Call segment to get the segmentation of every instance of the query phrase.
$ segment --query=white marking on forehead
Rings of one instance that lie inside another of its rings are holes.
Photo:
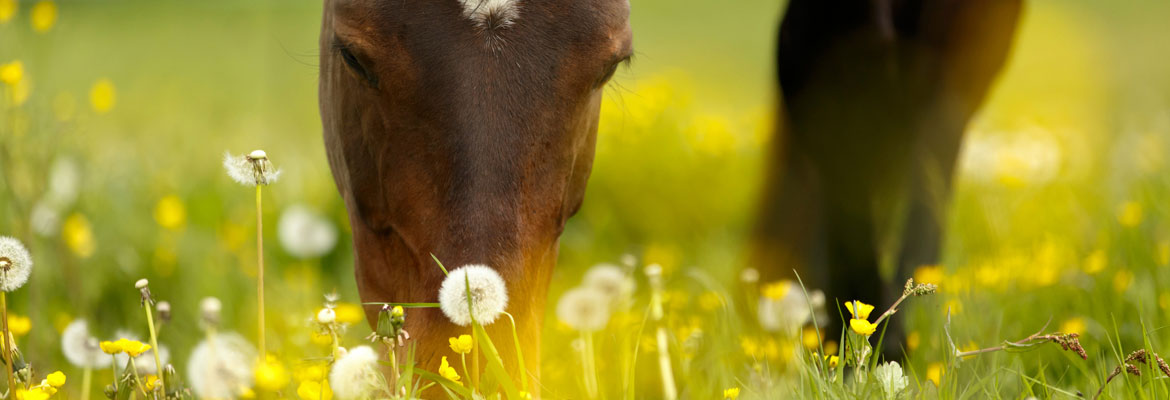
[[[459,0],[464,8],[464,16],[470,19],[482,28],[489,29],[509,26],[513,24],[515,20],[519,15],[519,0]]]

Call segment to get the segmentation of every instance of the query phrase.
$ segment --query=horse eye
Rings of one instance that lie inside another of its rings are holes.
[[[598,87],[602,86],[612,79],[615,74],[618,67],[624,64],[628,64],[630,61],[630,57],[625,57],[610,64],[604,71],[604,73],[601,77],[596,83],[597,88]]]
[[[355,54],[346,46],[338,42],[335,46],[346,65],[356,74],[367,82],[372,87],[376,87],[378,83],[377,76],[369,72]]]

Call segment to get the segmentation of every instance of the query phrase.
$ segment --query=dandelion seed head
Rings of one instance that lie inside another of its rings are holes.
[[[323,324],[329,324],[333,323],[336,319],[336,314],[334,310],[330,308],[324,308],[317,313],[316,319],[318,323]]]
[[[260,160],[267,159],[267,155],[265,151],[261,150],[255,150],[250,153],[249,154],[249,158],[253,160]]]
[[[591,287],[600,291],[608,298],[609,304],[614,305],[620,304],[628,300],[635,290],[636,284],[632,278],[626,274],[624,270],[616,265],[608,264],[600,264],[591,268],[585,275],[583,279],[583,286]]]
[[[567,291],[558,302],[556,312],[558,319],[574,329],[586,332],[594,332],[603,329],[609,321],[608,297],[604,292],[592,287],[580,287]]]
[[[103,353],[97,339],[90,334],[86,320],[78,319],[69,324],[62,333],[62,351],[68,361],[77,367],[95,369],[107,368],[112,361],[109,356]]]
[[[257,150],[247,155],[235,156],[229,152],[225,152],[223,162],[224,167],[227,173],[233,180],[242,185],[249,186],[267,185],[274,182],[279,178],[281,171],[275,168],[262,150]],[[260,155],[260,158],[254,158],[253,155]]]
[[[382,390],[382,378],[378,366],[378,356],[370,346],[358,346],[348,351],[334,363],[329,378],[329,382],[334,394],[339,400],[362,399],[375,398],[375,394]]]
[[[256,356],[255,351],[247,341],[235,333],[216,334],[213,338],[201,341],[194,349],[188,361],[187,370],[189,384],[199,398],[236,398],[252,386],[252,366]]]
[[[439,301],[442,312],[454,323],[461,326],[471,325],[473,313],[475,321],[483,325],[488,325],[495,321],[507,306],[508,298],[506,286],[501,276],[493,269],[485,265],[467,265],[451,271],[442,284],[439,291]],[[469,310],[468,303],[468,288],[474,310]]]
[[[283,248],[290,254],[299,258],[306,259],[320,257],[330,252],[335,246],[338,239],[338,231],[335,225],[326,218],[302,205],[294,205],[285,209],[278,222],[278,237]]]
[[[152,351],[149,350],[135,358],[135,363],[137,368],[140,373],[150,375],[156,375],[160,372],[158,366],[155,362],[155,359]],[[170,353],[168,347],[160,344],[157,350],[162,365],[167,365],[170,361]]]
[[[136,281],[135,286],[137,289],[141,289],[145,288],[149,285],[149,281],[146,279],[138,279],[140,280]]]
[[[18,240],[12,237],[0,236],[0,290],[7,292],[11,292],[23,286],[28,280],[31,270],[33,264],[31,256],[23,244]]]
[[[218,324],[220,317],[220,313],[222,308],[222,304],[218,298],[214,297],[204,297],[199,304],[204,321],[211,324]]]

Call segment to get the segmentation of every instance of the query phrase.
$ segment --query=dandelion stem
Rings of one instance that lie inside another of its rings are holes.
[[[396,350],[393,345],[387,344],[389,361],[392,369],[391,381],[391,385],[390,385],[392,393],[398,393],[399,369],[396,359]]]
[[[81,396],[81,400],[89,400],[92,382],[92,369],[87,366],[83,371],[83,375],[82,386],[83,390]]]
[[[467,367],[466,357],[466,353],[460,353],[461,360],[464,372],[464,376],[467,377],[470,381],[470,376],[469,371]]]
[[[3,342],[4,348],[3,355],[6,368],[7,377],[9,392],[14,394],[16,389],[16,385],[14,377],[13,367],[14,363],[13,356],[13,345],[8,322],[6,292],[0,291],[0,316],[3,320]]]
[[[148,326],[151,339],[151,343],[157,370],[160,374],[164,367],[161,362],[158,348],[157,333],[153,319],[152,302],[150,299],[146,299],[143,303],[147,318]],[[161,379],[158,381],[161,391],[166,394],[165,385]]]
[[[258,302],[258,346],[261,359],[266,356],[265,326],[264,273],[263,234],[262,199],[262,186],[257,183],[256,188],[257,242],[258,274],[257,282]]]
[[[146,387],[142,383],[137,370],[135,360],[136,357],[131,356],[128,353],[129,362],[131,367],[132,375],[136,384],[142,393],[145,399],[149,399],[150,397],[146,391]]]
[[[117,359],[116,355],[111,355],[113,361],[111,364],[111,368],[113,375],[113,383],[114,391],[116,394],[119,390],[118,383],[119,380],[117,370]]]

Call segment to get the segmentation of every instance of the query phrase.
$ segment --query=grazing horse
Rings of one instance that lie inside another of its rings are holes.
[[[780,101],[770,172],[764,189],[764,209],[757,229],[752,256],[766,279],[778,279],[799,270],[806,284],[827,289],[829,297],[842,301],[854,299],[888,305],[901,294],[901,284],[915,267],[937,262],[945,213],[956,159],[965,127],[984,99],[993,80],[1005,62],[1021,10],[1021,0],[855,0],[849,1],[791,0],[779,30],[777,58]],[[897,325],[890,330],[886,355],[900,355]],[[883,264],[894,268],[894,282],[884,281],[878,271]]]
[[[449,268],[470,264],[488,264],[505,279],[510,299],[507,310],[514,315],[530,375],[539,372],[541,326],[551,272],[557,257],[558,238],[568,218],[579,209],[591,169],[603,87],[620,64],[630,59],[632,47],[628,0],[325,0],[320,40],[319,104],[328,159],[337,186],[348,208],[356,253],[355,272],[360,298],[366,302],[435,302],[444,274],[431,258],[433,254]],[[446,338],[471,332],[448,321],[438,309],[410,309],[405,326],[417,346],[416,363],[435,372],[441,355],[451,355]],[[487,327],[510,369],[516,369],[507,321]],[[366,315],[375,324],[377,307],[367,306]]]

